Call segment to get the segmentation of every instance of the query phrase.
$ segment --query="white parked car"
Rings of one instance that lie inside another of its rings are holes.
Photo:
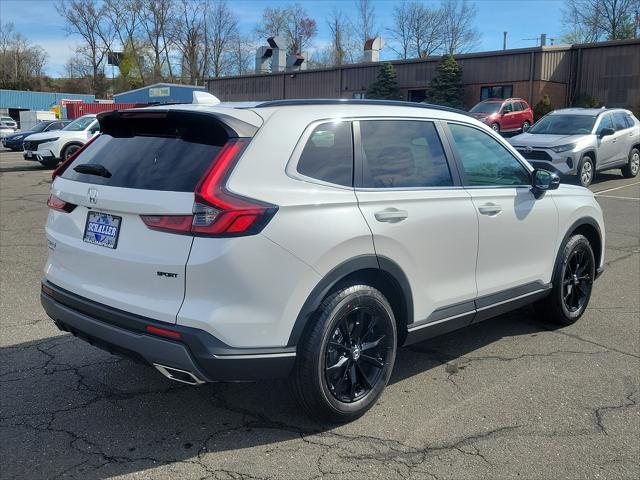
[[[15,133],[17,129],[17,124],[13,118],[6,116],[0,116],[0,138],[3,138],[7,136],[11,135]]]
[[[603,268],[604,228],[601,210],[589,189],[559,183],[558,177],[546,170],[534,170],[504,139],[480,122],[458,110],[400,102],[311,100],[209,105],[172,105],[100,114],[101,134],[54,174],[46,229],[49,251],[40,297],[45,310],[60,328],[105,349],[145,361],[171,379],[187,383],[288,377],[294,397],[312,414],[334,421],[350,421],[366,412],[382,394],[393,369],[397,348],[475,323],[533,302],[544,320],[566,325],[575,322],[586,310],[594,281]]]
[[[95,114],[89,114],[78,118],[69,124],[61,130],[33,134],[24,139],[23,144],[24,152],[23,156],[25,160],[36,161],[47,167],[54,167],[61,161],[66,160],[79,150],[85,143],[98,133],[100,127]]]

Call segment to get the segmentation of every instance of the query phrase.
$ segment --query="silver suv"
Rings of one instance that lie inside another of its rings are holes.
[[[591,184],[597,171],[621,168],[623,175],[627,178],[636,177],[640,168],[640,122],[630,111],[622,109],[569,108],[554,111],[545,116],[526,132],[508,139],[510,143],[531,163],[538,167],[544,168],[550,163],[563,175],[577,175],[579,183],[585,187]]]

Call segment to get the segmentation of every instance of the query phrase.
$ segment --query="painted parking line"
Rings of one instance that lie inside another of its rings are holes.
[[[640,180],[639,182],[636,182],[620,186],[607,189],[593,193],[597,196],[601,196],[601,194],[628,187],[640,184]]]
[[[631,197],[615,196],[602,195],[598,195],[598,198],[605,198],[618,199],[627,200],[640,201],[640,198]]]

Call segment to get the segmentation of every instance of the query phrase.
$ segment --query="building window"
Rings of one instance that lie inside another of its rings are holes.
[[[485,86],[481,87],[481,91],[480,100],[482,101],[491,98],[500,98],[502,99],[511,98],[513,94],[513,85],[501,85],[497,86]]]
[[[365,96],[366,92],[353,92],[352,94],[352,98],[355,99],[363,99],[367,98]]]
[[[427,90],[426,89],[422,89],[420,90],[410,90],[408,93],[408,100],[411,102],[424,102],[426,99]]]

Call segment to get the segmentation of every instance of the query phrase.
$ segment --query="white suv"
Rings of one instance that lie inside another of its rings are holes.
[[[32,134],[25,138],[23,144],[24,152],[23,156],[25,160],[32,161],[37,161],[46,167],[53,167],[72,156],[89,140],[99,132],[99,123],[95,114],[89,114],[78,118],[60,130]]]
[[[534,302],[544,319],[565,325],[576,321],[587,308],[593,282],[603,267],[604,235],[602,212],[589,189],[562,184],[553,173],[533,169],[509,144],[483,124],[457,110],[401,102],[304,100],[235,105],[173,105],[99,114],[102,133],[54,172],[46,231],[49,249],[41,298],[45,310],[60,328],[103,348],[145,361],[173,380],[189,383],[288,377],[295,398],[313,414],[335,421],[348,421],[365,413],[381,394],[391,374],[398,347],[447,332]]]

